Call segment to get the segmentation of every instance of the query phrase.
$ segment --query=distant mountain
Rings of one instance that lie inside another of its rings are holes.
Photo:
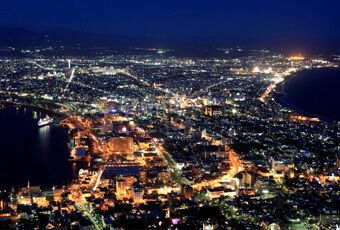
[[[235,37],[231,35],[227,38],[215,38],[214,36],[198,37],[183,37],[179,35],[176,37],[143,37],[133,36],[113,35],[93,33],[80,32],[68,29],[57,27],[44,32],[36,32],[21,28],[14,28],[0,27],[0,46],[10,46],[20,48],[27,48],[53,46],[59,45],[73,47],[102,48],[125,49],[131,47],[146,47],[175,49],[185,54],[194,53],[198,50],[217,50],[214,48],[229,47],[235,47],[237,46],[251,48],[268,48],[276,50],[308,52],[309,53],[334,53],[340,51],[339,39],[335,38],[322,39],[318,38],[305,38],[297,36],[293,38],[271,37],[260,39],[249,36]]]
[[[23,47],[30,47],[40,45],[44,45],[48,43],[48,39],[45,38],[43,34],[35,32],[22,28],[14,28],[0,27],[0,46],[4,46]]]
[[[49,30],[45,32],[36,32],[32,31],[22,28],[14,28],[0,27],[0,46],[11,46],[21,48],[41,47],[49,45],[78,46],[80,45],[90,47],[98,47],[121,48],[125,48],[131,46],[148,46],[154,44],[154,40],[144,37],[133,37],[117,35],[107,35],[103,34],[89,33],[74,31],[69,29],[61,28],[54,28]]]

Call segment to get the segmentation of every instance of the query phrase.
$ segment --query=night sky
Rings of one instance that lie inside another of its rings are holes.
[[[201,38],[221,40],[231,38],[250,38],[259,40],[264,39],[290,39],[326,41],[330,40],[334,41],[340,38],[340,0],[195,0],[72,0],[1,0],[0,7],[0,26],[11,27],[22,27],[37,31],[44,31],[56,27],[63,27],[79,31],[119,35],[179,38]]]

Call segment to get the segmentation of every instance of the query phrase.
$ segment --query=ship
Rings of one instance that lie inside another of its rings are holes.
[[[52,118],[48,116],[47,116],[44,118],[39,119],[38,124],[39,127],[45,126],[51,124],[53,122],[53,118]]]

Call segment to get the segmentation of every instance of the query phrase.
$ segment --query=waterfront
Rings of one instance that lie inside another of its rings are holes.
[[[340,93],[339,89],[340,85],[340,69],[332,68],[325,68],[321,69],[306,70],[295,74],[283,83],[282,88],[282,95],[279,99],[279,102],[288,107],[298,112],[308,115],[333,120],[340,120],[340,109],[339,104],[335,101],[340,97]]]
[[[34,112],[34,109],[26,108],[18,108],[14,106],[5,106],[0,111],[0,133],[2,150],[1,153],[1,161],[0,174],[1,172],[0,185],[2,188],[17,187],[25,186],[29,180],[31,185],[39,185],[43,187],[50,187],[56,185],[65,185],[70,182],[76,173],[75,165],[68,162],[69,150],[67,145],[68,141],[67,129],[56,126],[50,126],[38,127],[37,123],[39,116],[44,117],[45,112]]]

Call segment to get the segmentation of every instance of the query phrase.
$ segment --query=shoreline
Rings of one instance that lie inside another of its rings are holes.
[[[323,121],[330,122],[340,122],[340,120],[339,120],[325,116],[312,112],[310,112],[304,109],[299,106],[295,105],[292,103],[287,102],[284,98],[287,93],[285,90],[285,84],[286,84],[294,78],[298,77],[298,75],[304,72],[310,71],[321,70],[331,70],[329,69],[335,70],[339,70],[340,72],[340,68],[330,67],[326,67],[328,68],[323,68],[305,69],[294,73],[288,76],[286,76],[282,82],[277,83],[274,91],[272,96],[276,103],[277,103],[284,108],[293,112],[310,117],[314,117],[318,118]]]
[[[55,111],[51,109],[39,106],[39,105],[24,103],[12,102],[4,101],[0,101],[0,105],[5,106],[10,106],[25,107],[35,109],[39,111],[44,112],[50,114],[59,118],[66,116],[67,116],[67,114]]]

